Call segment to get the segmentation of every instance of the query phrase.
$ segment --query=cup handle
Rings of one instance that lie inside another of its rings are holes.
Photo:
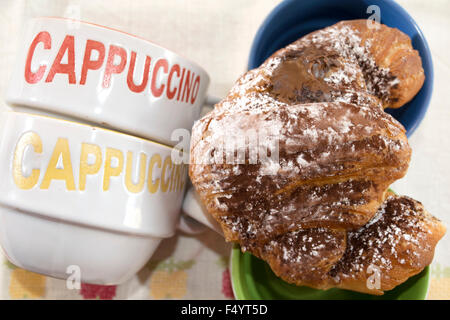
[[[209,214],[204,207],[191,183],[189,183],[183,201],[178,227],[179,230],[185,233],[193,235],[201,233],[205,231],[209,228],[223,235],[221,227]],[[206,98],[201,112],[204,114],[212,110],[215,104],[216,104],[221,100],[220,98],[208,95]]]
[[[182,231],[189,234],[197,234],[203,232],[209,228],[223,235],[222,229],[219,224],[205,209],[192,185],[189,185],[183,201],[182,207],[182,211],[179,223],[178,228]]]
[[[187,215],[182,212],[179,219],[178,226],[177,225],[178,230],[186,234],[191,235],[195,235],[200,234],[208,230],[208,227],[200,223],[194,219]]]
[[[204,104],[203,109],[205,109],[209,108],[211,110],[213,109],[215,104],[219,103],[221,100],[221,98],[215,96],[209,95],[208,95],[205,100]]]

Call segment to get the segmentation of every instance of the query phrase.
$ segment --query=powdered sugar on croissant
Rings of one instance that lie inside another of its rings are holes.
[[[267,261],[278,275],[288,282],[319,288],[339,287],[377,294],[402,282],[429,263],[437,241],[441,238],[445,229],[424,224],[432,236],[420,238],[421,251],[425,247],[422,262],[414,266],[395,266],[388,275],[399,273],[397,280],[388,282],[380,289],[367,289],[366,282],[367,274],[352,268],[358,259],[355,254],[356,240],[368,236],[377,213],[394,200],[384,204],[389,184],[405,175],[409,164],[411,153],[403,126],[383,110],[384,107],[399,107],[411,99],[421,87],[424,78],[419,55],[412,48],[409,38],[398,30],[379,25],[376,29],[367,28],[366,21],[357,20],[341,22],[333,26],[309,34],[271,56],[262,66],[246,73],[237,81],[226,98],[194,125],[191,143],[191,162],[189,172],[192,182],[208,212],[220,223],[227,241],[238,241],[242,248]],[[374,236],[378,242],[387,241],[387,234],[378,234]],[[403,223],[397,226],[401,233],[407,229]],[[396,210],[401,217],[406,216],[406,211]],[[368,240],[363,250],[371,250]],[[410,247],[411,252],[418,252],[419,247]],[[384,259],[394,260],[392,254]],[[402,67],[413,65],[407,71]]]

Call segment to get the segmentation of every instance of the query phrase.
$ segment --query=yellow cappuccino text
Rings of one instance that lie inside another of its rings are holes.
[[[13,162],[13,175],[15,184],[21,189],[27,190],[33,188],[37,183],[39,179],[40,171],[39,169],[33,169],[30,175],[26,177],[22,174],[22,170],[23,156],[27,147],[31,147],[34,148],[34,152],[38,154],[42,153],[42,142],[40,136],[33,132],[27,132],[21,136],[16,146]]]
[[[28,190],[35,187],[44,190],[50,189],[59,181],[58,188],[64,187],[68,191],[83,191],[87,190],[88,181],[93,181],[105,192],[120,185],[126,192],[137,193],[146,192],[152,194],[159,192],[177,192],[182,190],[185,184],[187,167],[185,164],[174,164],[169,154],[163,159],[159,153],[149,154],[141,152],[126,151],[111,147],[104,147],[91,143],[83,143],[75,148],[70,143],[68,138],[58,138],[52,149],[48,161],[43,160],[46,154],[42,140],[38,133],[30,131],[22,134],[15,147],[12,167],[13,179],[17,187],[24,190]]]

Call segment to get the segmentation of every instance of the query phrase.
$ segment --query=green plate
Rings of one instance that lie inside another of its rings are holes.
[[[309,300],[418,300],[425,300],[429,284],[430,271],[428,266],[419,274],[407,280],[407,281],[381,296],[376,296],[335,288],[327,290],[320,290],[297,286],[284,282],[273,273],[267,263],[255,257],[249,253],[242,253],[238,245],[235,245],[232,250],[231,259],[231,280],[235,298],[239,300],[264,300],[281,299],[286,300],[290,299]]]

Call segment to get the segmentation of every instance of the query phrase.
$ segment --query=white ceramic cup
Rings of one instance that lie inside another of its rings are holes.
[[[194,122],[198,117],[206,96],[209,78],[206,72],[198,65],[166,49],[143,39],[112,29],[88,23],[60,18],[34,18],[27,25],[22,46],[18,53],[5,101],[14,106],[26,107],[64,115],[173,146],[178,142],[170,139],[174,130],[182,128],[190,130]]]
[[[22,268],[60,278],[67,278],[70,272],[78,268],[83,282],[106,284],[116,284],[125,281],[144,266],[162,239],[173,235],[176,229],[185,186],[187,165],[177,164],[172,155],[172,148],[128,135],[88,125],[42,116],[16,112],[4,112],[0,118],[0,174],[0,242],[10,261]]]

